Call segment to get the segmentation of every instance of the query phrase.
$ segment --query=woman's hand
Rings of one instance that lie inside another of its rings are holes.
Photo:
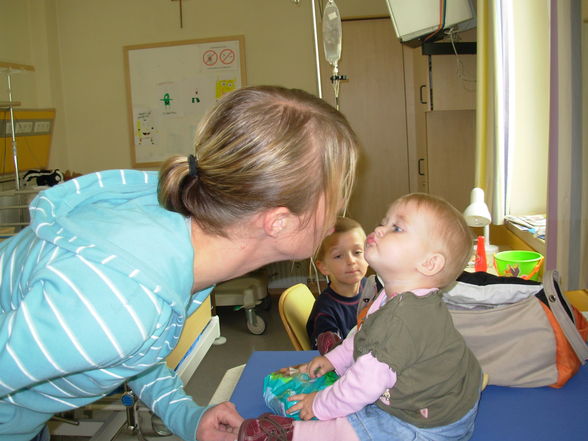
[[[287,413],[290,414],[300,411],[300,419],[305,420],[309,420],[313,418],[314,414],[312,408],[313,403],[317,392],[313,392],[308,394],[300,394],[294,395],[288,398],[289,401],[299,401],[287,410]]]
[[[238,431],[243,419],[237,412],[234,404],[230,402],[224,402],[208,409],[202,416],[197,429],[196,438],[199,441],[233,441],[237,438]]]
[[[306,373],[312,378],[316,378],[326,374],[334,369],[334,367],[327,357],[323,356],[317,356],[306,365],[305,364]]]

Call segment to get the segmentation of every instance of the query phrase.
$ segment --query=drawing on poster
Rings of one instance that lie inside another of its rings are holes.
[[[165,81],[157,84],[157,98],[159,102],[158,109],[162,117],[166,118],[173,117],[180,117],[184,114],[181,108],[181,96],[176,82],[172,81]]]
[[[152,117],[152,111],[145,109],[137,109],[135,125],[135,146],[142,147],[146,145],[153,146],[157,146],[158,144],[157,127]]]
[[[245,85],[244,52],[244,37],[239,36],[202,40],[197,40],[130,46],[125,47],[129,119],[132,125],[132,135],[131,148],[134,167],[157,166],[171,154],[189,154],[193,152],[193,136],[198,123],[208,109],[225,94]]]
[[[217,100],[227,93],[228,93],[236,89],[236,79],[231,79],[229,80],[217,80],[216,85],[216,98]]]

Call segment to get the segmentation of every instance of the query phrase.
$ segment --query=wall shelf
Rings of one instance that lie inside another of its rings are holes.
[[[19,107],[21,104],[21,102],[17,101],[11,101],[13,102],[7,101],[0,101],[0,109],[2,110],[6,109],[7,110],[12,107]]]

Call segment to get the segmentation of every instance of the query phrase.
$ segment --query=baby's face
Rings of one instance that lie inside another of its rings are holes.
[[[416,204],[409,202],[392,205],[379,226],[366,239],[365,257],[370,266],[381,276],[398,278],[413,275],[419,262],[426,257],[430,250],[428,238],[430,231],[429,217],[423,208],[417,210]]]

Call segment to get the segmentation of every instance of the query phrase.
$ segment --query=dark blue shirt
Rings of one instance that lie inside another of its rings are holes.
[[[318,297],[314,305],[306,325],[307,332],[309,336],[313,349],[317,349],[317,338],[321,333],[329,331],[336,333],[343,340],[352,328],[357,324],[357,313],[358,305],[361,299],[360,293],[352,297],[345,297],[340,295],[333,290],[329,284],[325,289]]]

